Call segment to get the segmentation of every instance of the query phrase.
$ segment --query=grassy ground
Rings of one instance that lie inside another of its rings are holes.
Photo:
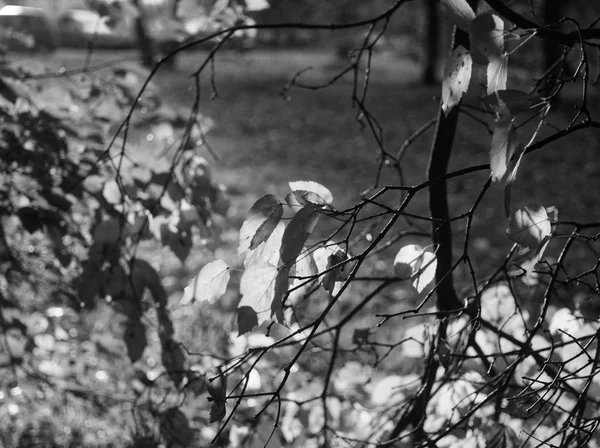
[[[145,254],[160,271],[166,287],[172,293],[173,315],[177,323],[178,338],[193,351],[212,349],[236,329],[231,312],[238,297],[233,290],[218,315],[206,306],[192,312],[175,305],[189,278],[213,256],[224,258],[236,265],[237,232],[251,204],[262,195],[269,193],[282,197],[288,192],[287,182],[291,180],[315,180],[332,190],[337,208],[348,207],[358,200],[362,192],[374,183],[377,164],[377,145],[367,129],[362,129],[356,119],[357,110],[351,104],[352,78],[347,76],[334,85],[319,91],[292,89],[283,97],[280,90],[298,70],[313,66],[301,79],[313,83],[324,82],[344,67],[330,51],[259,51],[242,54],[227,51],[217,58],[214,71],[219,97],[211,101],[212,91],[208,77],[203,77],[201,112],[213,118],[219,127],[209,135],[209,143],[220,159],[214,160],[206,153],[214,168],[214,176],[229,187],[233,197],[221,244],[214,255],[205,251],[195,251],[183,266],[168,252],[146,247]],[[530,202],[557,206],[562,220],[600,220],[596,191],[599,186],[600,160],[597,156],[598,134],[583,132],[568,140],[558,142],[528,156],[520,172],[514,195],[516,207]],[[419,69],[413,62],[379,54],[374,61],[367,106],[382,125],[385,149],[394,154],[405,139],[436,114],[440,86],[424,87],[418,83]],[[481,276],[495,266],[511,246],[505,235],[506,222],[503,215],[501,190],[493,188],[484,200],[474,222],[472,254]],[[168,102],[177,108],[189,107],[193,100],[193,81],[189,76],[204,59],[206,53],[192,53],[180,58],[177,71],[160,71],[155,79]],[[451,162],[451,170],[487,162],[490,137],[486,130],[466,117],[462,117]],[[486,171],[450,182],[450,205],[454,215],[467,211],[487,179]],[[427,131],[406,153],[401,165],[408,184],[424,182],[432,131]],[[392,295],[375,300],[355,326],[371,327],[377,322],[374,313],[407,306]],[[133,145],[132,157],[154,164],[158,155],[140,140]],[[70,68],[81,67],[85,61],[84,53],[59,53],[53,58]],[[420,193],[409,210],[427,216],[427,197]],[[382,275],[391,275],[394,251],[383,254]],[[551,120],[562,126],[573,111],[567,104]],[[97,53],[90,62],[119,58],[126,60],[133,56]],[[393,356],[388,368],[410,370],[410,364]],[[107,333],[109,325],[101,325],[110,317],[98,314],[98,333]],[[397,337],[402,328],[382,329],[382,338]],[[151,352],[145,357],[146,368],[154,368],[158,354]],[[382,184],[397,180],[389,168],[383,173]],[[456,223],[459,248],[464,221]],[[348,301],[355,301],[364,291],[358,287]],[[458,278],[464,282],[467,276],[461,271]]]

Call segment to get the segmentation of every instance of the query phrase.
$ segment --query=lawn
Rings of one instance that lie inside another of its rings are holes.
[[[214,77],[218,95],[214,98],[209,73],[202,77],[201,113],[213,118],[218,126],[208,136],[208,142],[217,159],[204,146],[197,150],[211,162],[214,178],[228,187],[232,200],[227,218],[223,223],[222,241],[214,253],[197,249],[183,265],[169,252],[150,245],[144,246],[142,253],[158,269],[171,296],[171,310],[177,323],[177,337],[193,352],[227,350],[228,333],[236,331],[233,312],[239,296],[235,289],[240,273],[234,273],[233,287],[222,303],[213,308],[203,305],[191,310],[177,305],[183,288],[200,267],[217,256],[237,267],[241,265],[236,253],[239,228],[254,201],[268,192],[282,198],[289,192],[288,182],[294,180],[314,180],[328,187],[333,192],[335,208],[342,209],[352,206],[376,181],[378,146],[370,131],[356,120],[358,110],[352,106],[353,78],[348,75],[327,88],[316,90],[293,88],[282,94],[282,89],[297,71],[312,67],[300,79],[307,83],[325,83],[345,66],[332,51],[285,50],[277,51],[258,50],[245,53],[225,52],[217,56]],[[600,220],[600,209],[597,204],[600,170],[597,133],[585,131],[536,151],[526,158],[519,175],[513,196],[516,207],[531,203],[557,206],[560,220]],[[439,102],[440,86],[426,87],[419,84],[419,68],[414,62],[384,53],[375,55],[366,105],[383,130],[383,147],[394,155],[405,139],[436,115]],[[474,222],[470,249],[479,277],[490,272],[512,246],[505,234],[506,225],[500,188],[493,187],[483,200]],[[175,71],[160,70],[155,79],[166,101],[176,109],[190,107],[193,101],[193,80],[189,77],[207,55],[204,51],[182,55]],[[491,135],[467,116],[462,116],[450,168],[456,170],[488,162]],[[449,201],[453,216],[467,212],[490,175],[486,170],[451,181]],[[430,129],[408,149],[403,158],[401,167],[407,186],[424,182],[432,133]],[[415,305],[400,302],[393,292],[377,298],[352,328],[371,327],[379,320],[374,313]],[[144,133],[137,133],[130,147],[130,156],[153,167],[164,163],[160,158],[162,150],[149,144]],[[114,330],[106,309],[102,309],[86,323],[86,330],[104,337]],[[378,269],[381,275],[392,275],[392,260],[399,246],[381,254],[380,261],[372,260],[367,266],[368,271]],[[86,55],[81,52],[56,54],[53,60],[71,69],[83,66]],[[140,368],[154,372],[159,371],[157,344],[153,340]],[[551,118],[552,123],[562,127],[574,112],[569,98]],[[395,373],[410,373],[416,366],[392,356],[385,368]],[[428,217],[427,198],[424,190],[416,196],[408,211]],[[131,60],[133,55],[97,52],[92,57],[91,64],[113,60]],[[382,339],[398,339],[404,329],[385,325],[378,333]],[[385,167],[378,186],[398,182],[396,172]],[[360,286],[352,290],[347,302],[352,303],[361,298],[367,287]],[[457,249],[461,249],[464,220],[455,223]],[[125,375],[114,379],[123,394],[131,394]],[[467,272],[461,268],[457,275],[459,286],[468,284]],[[207,408],[201,404],[196,422],[201,427]],[[104,418],[111,424],[122,424],[117,415]],[[418,225],[428,232],[428,222],[422,221]],[[319,236],[326,235],[328,228],[317,231]],[[556,256],[556,248],[550,247],[549,255]],[[77,425],[89,425],[80,417]],[[549,125],[541,134],[553,132]],[[352,334],[344,334],[343,339],[350,340]]]

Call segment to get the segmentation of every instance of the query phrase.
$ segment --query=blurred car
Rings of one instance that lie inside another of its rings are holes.
[[[91,43],[95,48],[114,49],[129,49],[137,46],[137,34],[135,28],[135,20],[126,20],[116,23],[111,23],[109,18],[102,16],[95,11],[74,9],[65,12],[59,16],[57,22],[60,33],[60,41],[62,46],[71,48],[88,47]],[[146,31],[155,49],[163,52],[174,48],[189,36],[177,21],[158,17],[145,19]]]
[[[111,27],[107,25],[107,20],[94,11],[91,10],[75,9],[64,12],[57,18],[57,26],[59,31],[60,45],[64,47],[75,48],[86,48],[91,45],[96,48],[131,48],[135,46],[135,39],[134,35],[129,27],[123,25]]]
[[[43,52],[48,53],[56,50],[55,32],[51,21],[43,9],[39,8],[17,6],[15,5],[6,5],[0,9],[0,44],[5,51],[20,51]]]
[[[210,36],[227,28],[227,25],[214,18],[203,15],[199,15],[185,22],[184,28],[189,36],[188,40],[196,40]],[[248,28],[250,29],[238,30],[228,39],[226,46],[244,50],[254,48],[257,42],[257,29]],[[203,42],[202,47],[211,47],[222,38],[224,37],[224,33],[212,39]],[[251,18],[246,18],[244,24],[252,26],[257,23]]]

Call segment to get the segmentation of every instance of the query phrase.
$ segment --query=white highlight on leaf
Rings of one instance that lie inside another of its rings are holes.
[[[505,179],[508,171],[510,161],[517,147],[517,143],[516,133],[511,120],[505,120],[497,122],[494,130],[490,152],[490,164],[492,179],[495,183]]]
[[[506,53],[499,57],[492,58],[487,67],[487,94],[489,95],[502,90],[506,90],[507,84],[507,74],[508,56]]]
[[[212,304],[224,294],[230,278],[229,266],[223,261],[219,259],[205,265],[185,289],[181,301],[182,306],[190,303],[207,301]]]
[[[477,64],[484,64],[493,60],[501,57],[504,52],[504,23],[502,19],[495,14],[485,13],[476,17],[471,23],[470,41],[474,59]]]
[[[466,0],[441,0],[451,14],[456,25],[463,30],[468,32],[470,29],[471,23],[475,18],[475,13],[471,7]]]
[[[275,294],[275,282],[278,272],[277,266],[267,263],[250,265],[244,272],[241,278],[240,289],[242,296],[239,307],[246,306],[250,307],[256,312],[258,319],[258,326],[271,318],[271,307]]]
[[[442,89],[442,110],[446,116],[459,102],[461,98],[468,90],[472,72],[472,59],[470,54],[463,46],[458,46],[452,53],[447,61],[444,69]]]
[[[250,250],[252,240],[259,229],[280,207],[281,205],[275,196],[271,195],[266,195],[255,202],[248,213],[248,215],[240,230],[238,254],[243,255]]]
[[[322,185],[316,182],[312,181],[292,181],[294,182],[289,182],[289,186],[292,192],[307,192],[315,194],[322,199],[324,203],[329,204],[333,203],[333,196],[329,189]],[[321,201],[317,201],[311,200],[309,196],[306,200],[314,203],[318,203]]]
[[[551,223],[548,215],[547,210],[544,206],[536,204],[531,204],[521,208],[509,217],[509,226],[506,232],[510,239],[523,247],[531,249],[539,246],[545,238],[549,237],[551,233]]]
[[[437,264],[437,261],[434,253],[416,244],[410,244],[401,248],[397,254],[394,261],[394,271],[396,276],[400,278],[405,278],[414,277],[413,284],[416,290],[420,293],[424,290],[434,281]]]

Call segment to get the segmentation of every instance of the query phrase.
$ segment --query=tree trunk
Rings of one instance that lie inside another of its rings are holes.
[[[562,55],[563,51],[563,46],[550,39],[542,39],[544,72],[551,70],[551,74],[559,74],[561,70],[561,64],[559,64],[553,68],[553,66]],[[562,0],[545,0],[543,3],[543,15],[544,25],[555,23],[561,19],[562,11]]]
[[[135,20],[135,31],[139,49],[141,54],[142,64],[147,68],[152,68],[156,62],[152,42],[146,28],[144,11],[142,6],[140,0],[133,0],[133,4],[136,8],[138,12],[138,16]]]
[[[427,32],[425,38],[425,65],[423,75],[423,83],[430,85],[436,84],[437,78],[437,63],[439,55],[439,19],[438,0],[426,0],[426,10]]]

